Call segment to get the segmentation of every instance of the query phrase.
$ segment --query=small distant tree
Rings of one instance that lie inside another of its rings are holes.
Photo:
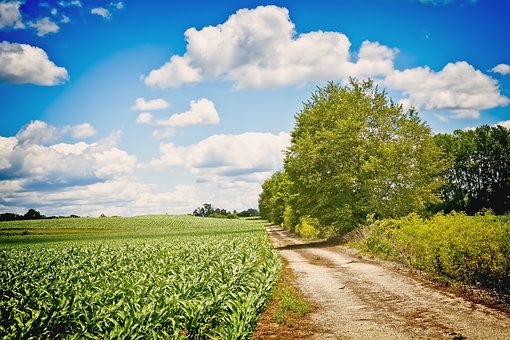
[[[207,217],[214,213],[214,209],[212,205],[208,203],[205,203],[201,206],[203,207],[199,207],[194,210],[193,215],[196,216]]]
[[[259,212],[257,209],[249,208],[249,209],[241,211],[242,212],[236,213],[235,209],[233,213],[237,214],[240,217],[250,217],[259,216]]]
[[[34,210],[36,209],[29,209],[25,215],[24,214],[25,219],[40,219],[44,217],[39,213],[41,212]]]

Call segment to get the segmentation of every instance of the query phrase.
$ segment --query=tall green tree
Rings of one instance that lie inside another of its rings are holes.
[[[283,221],[283,216],[289,195],[289,187],[290,183],[285,172],[280,171],[275,173],[262,184],[262,191],[259,197],[259,209],[261,218],[265,219],[276,224],[281,224]]]
[[[435,208],[448,212],[452,210],[465,211],[470,214],[474,214],[484,208],[491,208],[497,215],[510,211],[510,130],[501,126],[494,127],[483,126],[469,131],[456,130],[453,134],[439,134],[433,137],[437,144],[443,149],[445,160],[449,163],[449,167],[443,172],[445,184],[439,191],[444,202]]]
[[[296,117],[295,127],[291,134],[291,145],[286,152],[285,171],[290,184],[289,193],[292,197],[292,209],[295,214],[315,218],[323,225],[334,225],[339,232],[347,231],[364,222],[369,213],[379,217],[396,217],[424,209],[428,202],[437,201],[435,190],[442,184],[438,175],[444,168],[440,150],[433,141],[430,128],[421,121],[414,109],[406,111],[399,105],[388,99],[385,92],[380,90],[370,81],[351,80],[349,84],[344,86],[331,82],[315,91]]]

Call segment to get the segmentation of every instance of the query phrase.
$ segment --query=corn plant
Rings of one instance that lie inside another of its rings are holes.
[[[3,236],[0,241],[0,336],[7,339],[30,338],[119,338],[230,339],[249,338],[258,317],[271,296],[279,271],[279,259],[266,240],[261,223],[229,220],[215,221],[204,218],[159,216],[128,219],[82,219],[78,222],[57,220],[24,226],[28,231],[28,235]],[[67,229],[86,230],[97,227],[97,232],[69,233]],[[20,229],[15,223],[4,228]],[[60,231],[51,235],[51,229]]]

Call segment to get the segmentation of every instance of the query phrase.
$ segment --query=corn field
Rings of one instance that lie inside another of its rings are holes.
[[[271,296],[280,268],[278,257],[267,241],[261,222],[249,221],[216,220],[183,216],[159,216],[153,217],[34,221],[1,224],[0,242],[0,336],[7,339],[32,338],[106,338],[236,339],[249,338],[259,316]],[[86,228],[98,228],[93,232]]]

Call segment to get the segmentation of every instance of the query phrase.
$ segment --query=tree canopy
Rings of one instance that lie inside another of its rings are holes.
[[[434,137],[435,141],[443,150],[445,159],[450,166],[443,172],[445,184],[439,191],[440,195],[444,202],[436,206],[436,210],[443,210],[447,212],[454,210],[465,211],[469,214],[473,214],[484,208],[491,208],[497,215],[510,211],[510,130],[501,126],[493,127],[483,126],[469,131],[456,130],[453,134],[439,134]]]
[[[270,211],[278,216],[268,215],[273,222],[283,221],[283,215],[287,210],[289,219],[295,221],[304,216],[314,218],[322,225],[333,226],[340,232],[349,230],[366,220],[368,215],[374,214],[378,217],[396,217],[424,209],[427,204],[438,199],[434,193],[441,184],[439,174],[444,168],[444,162],[441,158],[441,150],[435,144],[429,127],[421,121],[414,109],[404,111],[403,107],[388,99],[386,93],[380,90],[370,81],[351,80],[345,87],[330,81],[324,88],[318,88],[297,115],[295,127],[291,134],[291,144],[286,152],[284,172],[277,176],[286,177],[286,181],[280,179],[276,186],[274,176],[264,183],[260,202],[272,202],[271,208],[260,205],[261,214]]]

